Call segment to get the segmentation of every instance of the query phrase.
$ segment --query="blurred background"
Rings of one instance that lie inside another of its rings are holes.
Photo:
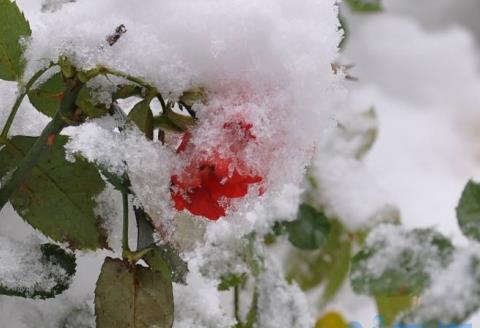
[[[465,245],[466,241],[459,231],[455,217],[455,208],[464,185],[471,178],[478,178],[480,171],[480,86],[479,64],[480,26],[480,0],[383,0],[383,11],[372,13],[353,13],[345,4],[341,6],[341,14],[345,19],[347,37],[340,61],[343,65],[354,65],[348,73],[359,80],[348,83],[351,106],[366,108],[374,106],[378,114],[379,130],[377,141],[364,160],[368,170],[393,204],[399,207],[403,224],[409,227],[435,226],[459,245]],[[375,308],[367,309],[366,300],[361,298],[355,303],[338,304],[350,318],[360,321],[365,327],[373,324]],[[475,327],[480,324],[480,314],[467,321]]]

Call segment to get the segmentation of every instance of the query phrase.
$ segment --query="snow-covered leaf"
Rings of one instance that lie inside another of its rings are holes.
[[[49,154],[37,164],[15,193],[11,196],[10,201],[14,208],[21,217],[34,227],[55,241],[66,242],[73,248],[79,248],[94,249],[106,246],[106,237],[102,228],[100,219],[95,215],[94,210],[96,203],[93,198],[104,189],[104,183],[95,167],[84,160],[78,159],[73,163],[66,161],[63,145],[69,140],[64,136],[58,136],[49,150]],[[0,174],[4,179],[18,165],[35,142],[37,137],[15,136],[0,152]]]
[[[17,243],[1,239],[2,245],[2,251],[0,251],[0,287],[0,294],[31,298],[51,298],[61,293],[69,287],[72,277],[76,271],[75,255],[67,252],[58,246],[53,244],[43,244],[38,247],[33,247],[27,244]]]
[[[463,234],[469,238],[480,241],[480,184],[473,181],[469,181],[465,187],[456,210],[458,223]]]
[[[85,85],[81,89],[76,100],[76,104],[81,110],[81,115],[86,117],[93,118],[100,117],[106,114],[108,110],[106,106],[98,101],[94,93],[93,89]]]
[[[16,4],[10,0],[0,0],[0,79],[11,81],[14,81],[19,79],[23,73],[24,67],[23,50],[20,41],[23,38],[31,35],[30,25],[23,14],[19,9]]]
[[[395,321],[410,325],[414,324],[418,326],[421,325],[426,328],[447,327],[456,327],[477,311],[480,307],[480,272],[479,268],[480,262],[477,248],[460,249],[455,252],[453,261],[449,266],[441,270],[438,270],[432,273],[432,282],[428,289],[420,296],[418,304],[411,310],[401,315]]]
[[[352,258],[352,265],[350,277],[352,286],[356,293],[372,295],[418,295],[430,282],[430,271],[446,266],[452,258],[453,246],[448,239],[432,229],[417,229],[410,231],[391,225],[383,225],[372,232],[367,239],[365,248]]]
[[[155,246],[152,251],[147,254],[144,259],[153,269],[163,272],[165,272],[165,268],[169,270],[168,274],[174,282],[179,283],[185,284],[186,280],[186,276],[188,272],[188,266],[186,262],[179,256],[174,247],[168,244],[164,244],[166,245]]]
[[[288,232],[289,240],[294,246],[301,249],[312,250],[321,247],[326,243],[330,229],[330,223],[323,213],[317,210],[309,204],[304,203],[300,205],[296,220],[291,222],[286,222],[285,224]]]
[[[150,328],[150,327],[169,328],[173,325],[173,297],[171,281],[160,272],[138,265],[131,265],[118,259],[106,258],[101,270],[95,292],[95,303],[96,323],[98,328],[121,327]]]

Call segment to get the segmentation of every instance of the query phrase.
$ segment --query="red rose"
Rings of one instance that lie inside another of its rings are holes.
[[[216,220],[225,215],[226,208],[230,205],[230,199],[243,197],[247,195],[249,186],[263,181],[262,177],[254,174],[244,162],[236,158],[226,158],[217,151],[207,154],[201,151],[195,155],[195,149],[192,149],[194,155],[189,163],[180,174],[172,175],[171,180],[171,194],[176,209],[180,211],[186,209],[193,214],[206,217],[211,220]],[[231,153],[235,154],[245,147],[247,143],[255,140],[255,136],[251,133],[252,124],[242,121],[237,122],[228,122],[223,125],[225,132],[235,138],[234,146],[230,147]],[[181,142],[177,149],[177,153],[181,153],[194,146],[189,143],[192,134],[186,132],[183,137]]]

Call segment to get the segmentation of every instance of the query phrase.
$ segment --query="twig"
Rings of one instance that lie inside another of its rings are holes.
[[[124,24],[120,24],[115,30],[114,33],[107,36],[106,40],[109,45],[112,46],[119,40],[121,36],[127,32],[127,30]]]

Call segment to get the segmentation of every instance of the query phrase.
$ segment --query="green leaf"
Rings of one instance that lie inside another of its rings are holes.
[[[382,319],[382,323],[381,327],[391,327],[398,315],[408,310],[412,307],[415,298],[410,295],[392,296],[386,296],[380,295],[375,297],[375,300],[380,318]]]
[[[383,9],[382,6],[381,0],[346,0],[346,2],[353,11],[358,12],[368,13],[381,11]]]
[[[220,282],[218,286],[218,290],[221,291],[225,291],[230,289],[234,287],[238,287],[243,285],[246,281],[248,276],[244,273],[242,274],[238,274],[230,273],[225,275],[224,275],[220,278]]]
[[[320,248],[326,243],[330,229],[330,224],[327,218],[324,214],[308,204],[305,203],[300,205],[297,217],[295,221],[285,223],[288,233],[290,242],[296,247],[301,249],[312,250]]]
[[[47,243],[41,245],[41,252],[42,250],[44,260],[54,264],[58,265],[64,269],[68,276],[73,276],[76,271],[76,263],[74,254],[68,253],[59,246],[54,244]],[[70,281],[61,281],[58,285],[53,288],[52,292],[58,294],[67,289],[69,286]]]
[[[193,117],[180,114],[176,113],[170,110],[165,113],[163,113],[159,116],[154,117],[154,127],[159,128],[173,132],[183,132],[187,130],[190,126],[194,125],[196,121]]]
[[[63,95],[66,89],[66,85],[61,71],[52,76],[37,88],[32,90],[28,94],[29,100],[36,109],[47,116],[53,117],[60,107]],[[79,114],[83,118],[88,117],[92,118],[99,117],[107,113],[108,110],[104,104],[99,104],[95,97],[94,91],[85,85],[81,89],[76,100],[76,105],[82,110]]]
[[[331,229],[327,242],[321,249],[313,251],[293,250],[290,256],[289,267],[287,278],[289,281],[294,280],[304,290],[310,290],[317,287],[321,282],[323,285],[323,292],[320,300],[322,304],[326,304],[336,295],[338,291],[343,285],[348,275],[350,264],[352,243],[351,238],[348,233],[340,223],[336,220],[331,220]]]
[[[369,245],[363,250],[356,254],[352,260],[350,278],[352,287],[355,292],[360,294],[389,296],[418,295],[429,285],[431,278],[426,267],[426,258],[440,267],[446,267],[451,260],[454,248],[448,239],[432,229],[415,229],[402,235],[398,233],[395,238],[404,238],[401,245],[392,245],[388,243],[389,236],[385,236],[373,245]],[[381,261],[381,269],[377,268]]]
[[[154,125],[153,118],[153,114],[149,105],[149,101],[144,99],[136,104],[128,114],[128,119],[132,122],[143,132],[144,132],[146,137],[151,140],[153,139]]]
[[[37,110],[49,117],[53,117],[60,107],[61,100],[66,89],[66,86],[61,72],[57,73],[52,76],[37,88],[29,91],[28,96],[31,103]]]
[[[76,271],[75,256],[56,245],[47,243],[40,246],[40,257],[37,263],[27,263],[30,265],[41,266],[42,274],[48,273],[42,279],[44,280],[34,284],[32,289],[31,285],[30,287],[21,286],[25,282],[21,279],[25,273],[21,272],[18,273],[19,279],[18,283],[19,285],[15,287],[0,285],[0,294],[14,296],[29,298],[42,298],[40,299],[52,298],[66,290],[69,286],[72,278]],[[31,254],[25,254],[25,258],[31,256]]]
[[[94,199],[104,188],[104,183],[96,168],[83,159],[77,159],[75,163],[71,163],[65,160],[65,152],[63,147],[69,138],[62,136],[58,136],[49,151],[49,156],[47,156],[38,163],[10,199],[11,204],[20,216],[35,228],[54,240],[61,242],[67,242],[71,248],[94,249],[101,247],[107,247],[105,233],[100,226],[101,220],[93,213],[96,203]],[[11,139],[4,148],[0,150],[0,176],[4,177],[17,167],[34,143],[37,137],[16,136]]]
[[[124,85],[120,85],[118,86],[116,91],[113,93],[112,97],[114,100],[121,99],[130,98],[128,97],[136,96],[140,97],[142,94],[142,88],[137,85],[130,84],[126,84]]]
[[[145,262],[151,267],[156,270],[169,274],[174,282],[184,284],[186,283],[186,276],[188,272],[188,266],[186,262],[179,256],[174,247],[169,244],[164,245],[156,246],[144,257]]]
[[[480,242],[480,184],[470,180],[465,187],[460,199],[459,203],[456,209],[457,219],[461,230],[466,237],[473,239]]]
[[[31,30],[28,22],[23,14],[19,9],[15,2],[8,0],[0,0],[0,79],[11,81],[19,80],[19,79],[23,73],[25,64],[23,57],[23,49],[20,41],[22,37],[27,37],[31,35]]]
[[[163,328],[170,328],[173,324],[173,297],[171,281],[160,272],[138,265],[131,265],[118,259],[106,258],[100,273],[95,292],[95,302],[96,324],[98,328],[108,328],[112,327],[123,328],[131,327],[140,328],[148,328],[152,327]]]
[[[185,91],[179,99],[179,103],[184,106],[188,108],[190,108],[196,103],[201,103],[205,104],[208,102],[208,98],[206,94],[206,90],[204,88],[200,87],[196,87],[189,90]]]
[[[85,85],[81,88],[76,100],[76,104],[81,110],[81,115],[84,117],[95,118],[100,117],[104,115],[108,112],[108,108],[104,104],[100,103],[95,97],[94,91],[90,88]]]

